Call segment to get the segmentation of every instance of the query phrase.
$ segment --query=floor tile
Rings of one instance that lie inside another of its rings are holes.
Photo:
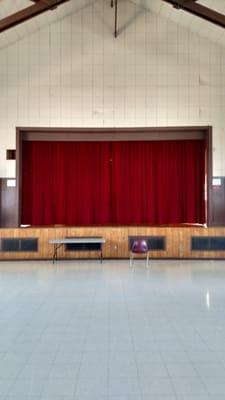
[[[72,379],[63,379],[49,378],[46,382],[43,389],[42,394],[47,397],[50,396],[60,396],[64,397],[69,396],[73,396],[75,392],[75,381]]]
[[[170,377],[197,377],[199,376],[198,372],[194,366],[190,363],[182,363],[178,362],[180,363],[165,363],[168,373]]]
[[[129,269],[129,263],[125,260],[104,261],[100,266],[99,262],[84,260],[59,261],[56,266],[47,261],[1,262],[0,267],[0,400],[128,400],[224,400],[225,388],[225,321],[223,317],[225,298],[224,286],[225,274],[225,261],[152,260],[149,271],[137,264],[135,271]]]
[[[208,393],[204,384],[200,379],[192,376],[188,377],[173,377],[171,378],[174,389],[177,396],[179,397],[180,395],[193,396],[207,395]]]
[[[94,396],[107,396],[108,390],[108,379],[106,378],[107,379],[97,378],[99,379],[87,377],[84,379],[78,379],[78,381],[76,387],[75,395],[81,397],[82,395],[86,396],[91,394]]]

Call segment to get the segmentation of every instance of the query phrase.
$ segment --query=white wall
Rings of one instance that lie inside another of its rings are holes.
[[[125,1],[119,5],[119,36],[115,40],[113,36],[114,12],[109,5],[109,1],[100,0],[66,18],[36,32],[0,52],[0,176],[13,176],[14,168],[11,162],[5,160],[5,149],[15,147],[15,126],[72,127],[144,126],[213,125],[213,175],[225,175],[225,160],[223,153],[225,146],[225,48],[216,45],[167,20]]]

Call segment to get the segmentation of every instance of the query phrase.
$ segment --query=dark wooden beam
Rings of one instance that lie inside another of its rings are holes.
[[[204,6],[196,2],[196,0],[162,0],[174,6],[175,8],[183,10],[193,14],[194,15],[204,19],[219,26],[223,28],[225,28],[225,15],[222,14],[210,8]]]
[[[117,35],[117,18],[118,14],[117,9],[118,11],[117,4],[117,0],[115,0],[115,23],[114,36],[116,39]]]
[[[23,9],[0,20],[0,32],[2,32],[25,21],[30,19],[36,16],[49,10],[53,9],[62,4],[71,0],[42,0],[40,1],[35,1],[35,4],[34,4]]]
[[[116,38],[118,33],[117,28],[118,11],[118,5],[117,0],[111,0],[111,4],[110,2],[111,8],[113,8],[115,4],[115,10],[114,17],[115,15],[114,24],[114,37]]]

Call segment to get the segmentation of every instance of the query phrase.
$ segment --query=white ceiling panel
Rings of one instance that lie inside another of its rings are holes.
[[[149,10],[149,12],[153,12],[169,21],[172,21],[188,29],[192,32],[196,32],[206,38],[224,46],[225,46],[225,29],[211,23],[180,9],[176,9],[171,5],[161,0],[133,0],[132,2]],[[76,13],[76,10],[84,7],[92,2],[96,2],[96,0],[71,0],[59,6],[54,10],[48,11],[4,32],[0,33],[0,47],[4,47],[18,40],[40,28],[64,17],[72,13]],[[0,18],[3,18],[24,8],[33,4],[31,0],[0,0]],[[225,14],[225,0],[199,0],[198,3],[213,9],[218,12]],[[122,0],[118,0],[118,16],[121,9],[123,11]],[[110,4],[110,0],[105,0],[108,5]]]
[[[195,32],[210,40],[216,42],[221,45],[225,46],[225,29],[222,28],[210,22],[206,21],[187,12],[180,9],[176,9],[171,5],[160,0],[134,0],[136,4],[139,4],[140,6],[144,6],[151,11],[155,12],[161,16],[171,20],[189,29],[190,31]],[[220,13],[225,15],[225,0],[199,0],[198,3],[214,10]]]
[[[38,16],[31,19],[5,31],[0,34],[0,48],[9,45],[14,42],[42,27],[62,18],[70,14],[75,12],[78,8],[83,7],[90,1],[86,0],[71,0],[57,7],[57,8],[43,13]],[[31,1],[25,0],[0,0],[0,18],[4,18],[10,15],[27,7],[36,4]]]
[[[225,14],[225,1],[223,0],[198,0],[198,3],[205,6],[210,8],[222,14]]]
[[[33,4],[35,4],[28,0],[1,0],[0,3],[0,18],[3,18],[22,9],[23,8],[27,7]]]

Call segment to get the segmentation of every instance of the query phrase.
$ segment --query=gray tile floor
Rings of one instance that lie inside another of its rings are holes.
[[[143,260],[135,260],[135,270],[129,269],[129,261],[104,261],[102,265],[97,261],[77,261],[59,261],[54,265],[50,262],[0,262],[0,400],[164,400],[221,400],[225,398],[225,261],[151,261],[150,268],[146,269]]]

